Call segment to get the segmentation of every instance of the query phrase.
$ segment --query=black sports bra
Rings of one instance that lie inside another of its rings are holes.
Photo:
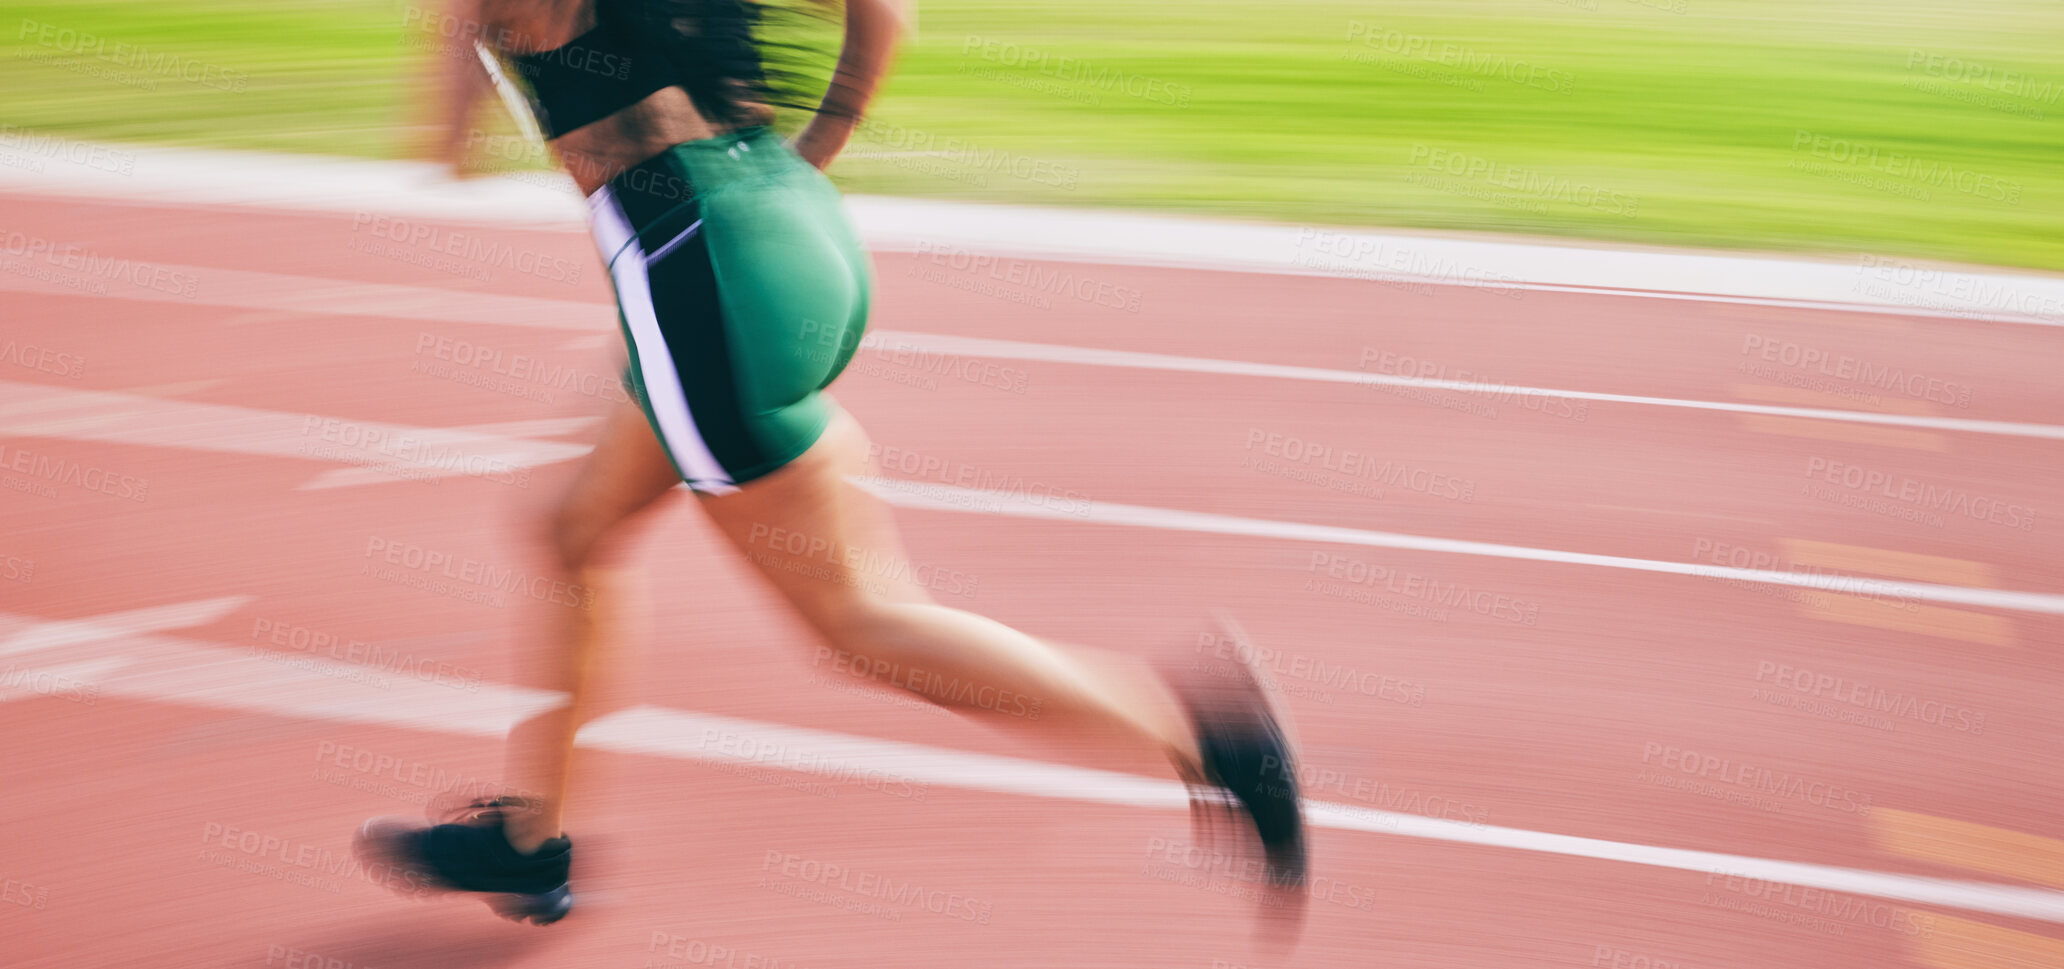
[[[649,38],[631,24],[610,22],[613,4],[601,1],[597,6],[597,24],[592,30],[557,49],[512,57],[515,69],[529,84],[532,105],[545,136],[551,140],[631,106],[655,92],[678,83],[666,53],[655,38]]]

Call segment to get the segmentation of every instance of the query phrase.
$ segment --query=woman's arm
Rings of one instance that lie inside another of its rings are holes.
[[[431,18],[444,18],[422,24],[423,35],[431,41],[428,54],[420,70],[422,90],[426,91],[420,135],[410,153],[414,157],[439,163],[455,171],[463,164],[473,110],[491,83],[474,43],[481,37],[481,0],[447,0],[440,11],[432,7]]]
[[[430,41],[430,53],[421,70],[422,85],[429,95],[423,127],[428,130],[414,147],[414,155],[460,170],[473,134],[471,119],[480,100],[493,86],[486,59],[496,52],[519,53],[553,49],[568,42],[594,19],[582,0],[448,0],[439,8],[430,8],[419,27]],[[527,107],[512,103],[510,107],[523,122]]]
[[[826,168],[846,144],[875,93],[890,64],[903,27],[903,17],[896,0],[847,0],[843,43],[835,75],[816,114],[794,141],[796,153],[820,169]]]

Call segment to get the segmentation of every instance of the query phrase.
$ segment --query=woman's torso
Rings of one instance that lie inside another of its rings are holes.
[[[530,85],[542,128],[552,137],[561,161],[584,194],[590,194],[622,172],[682,142],[712,138],[729,129],[707,118],[675,79],[663,36],[623,21],[641,0],[584,0],[576,5],[536,3],[487,25],[485,32],[512,61],[512,66]]]

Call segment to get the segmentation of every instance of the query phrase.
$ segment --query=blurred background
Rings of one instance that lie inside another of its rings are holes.
[[[1846,0],[1813,6],[1733,0],[1611,0],[1374,4],[1297,2],[1257,6],[1158,2],[999,4],[928,0],[878,110],[871,139],[848,153],[837,175],[851,191],[1078,206],[1121,205],[1282,220],[1515,233],[1732,248],[1880,252],[2057,270],[2058,180],[2043,177],[2063,138],[2053,41],[2064,31],[2064,14],[2051,4],[1990,0],[1957,5]],[[398,2],[68,2],[10,4],[11,16],[133,43],[143,58],[162,54],[217,66],[220,76],[188,80],[139,60],[85,55],[38,31],[21,35],[1,69],[8,123],[78,137],[385,158],[400,150],[411,108],[410,52],[438,36],[425,7]],[[1516,169],[1571,190],[1518,196],[1446,171],[1447,154]],[[999,151],[1026,159],[1016,172],[981,160]],[[520,157],[514,143],[483,146]]]
[[[623,394],[616,312],[577,197],[498,105],[480,112],[464,183],[403,157],[424,131],[419,57],[447,41],[436,7],[388,0],[9,0],[0,19],[0,577],[0,967],[969,967],[1907,967],[2005,969],[2064,966],[2061,673],[2064,271],[2064,6],[2030,1],[1563,0],[1415,3],[924,0],[878,105],[833,170],[877,263],[872,333],[836,391],[868,428],[917,573],[938,598],[1041,634],[1212,668],[1256,662],[1302,740],[1317,872],[1299,945],[1267,945],[1236,842],[1199,840],[1154,758],[949,714],[851,675],[684,504],[657,514],[634,550],[635,608],[576,782],[584,908],[547,930],[501,923],[472,900],[396,900],[348,852],[355,824],[498,789],[504,731],[553,697],[525,686],[510,651],[541,594],[525,532]],[[831,45],[824,22],[788,39]],[[1199,632],[1221,610],[1242,632]]]

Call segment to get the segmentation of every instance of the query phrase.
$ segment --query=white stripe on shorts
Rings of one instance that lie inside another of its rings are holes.
[[[737,491],[732,478],[715,458],[700,435],[652,302],[648,269],[651,259],[643,252],[623,210],[605,185],[591,199],[595,235],[608,264],[636,350],[636,361],[648,401],[660,429],[662,441],[692,488],[715,495]],[[688,232],[667,245],[666,252],[688,236]]]

